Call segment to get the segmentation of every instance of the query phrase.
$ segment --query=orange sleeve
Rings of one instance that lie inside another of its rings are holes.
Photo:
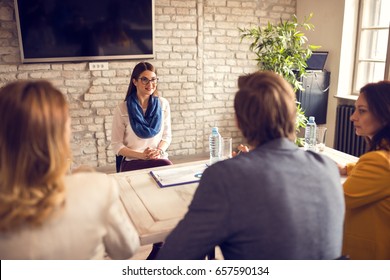
[[[382,151],[375,151],[364,154],[354,166],[347,166],[348,177],[343,186],[344,190],[346,205],[347,209],[360,207],[383,199],[390,196],[390,156],[388,152]]]
[[[347,175],[348,177],[351,173],[351,172],[356,165],[355,161],[354,163],[349,163],[346,165]]]

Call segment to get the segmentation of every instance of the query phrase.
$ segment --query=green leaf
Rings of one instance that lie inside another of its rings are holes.
[[[307,60],[312,55],[312,51],[320,48],[322,46],[305,44],[309,41],[301,29],[314,31],[314,25],[310,23],[313,13],[310,13],[310,15],[304,18],[303,22],[299,24],[296,14],[292,16],[291,20],[284,21],[280,19],[279,23],[275,24],[268,22],[266,26],[258,26],[247,28],[239,28],[241,41],[248,38],[251,42],[248,48],[256,54],[256,58],[257,64],[260,70],[268,70],[273,71],[281,75],[293,86],[294,90],[304,90],[300,78],[306,75]],[[306,126],[307,119],[299,103],[297,103],[297,109],[296,130]]]

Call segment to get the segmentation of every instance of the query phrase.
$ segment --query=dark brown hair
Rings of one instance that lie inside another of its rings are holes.
[[[136,93],[136,88],[133,82],[134,78],[136,81],[139,77],[140,78],[141,73],[148,70],[153,72],[156,73],[157,73],[155,68],[151,63],[145,62],[139,62],[134,68],[131,76],[129,85],[127,93],[125,99],[126,100],[128,96],[134,93]],[[155,90],[154,95],[157,95],[157,88],[156,91]]]
[[[390,81],[383,81],[375,83],[370,83],[361,88],[360,92],[366,100],[370,111],[374,116],[383,126],[372,138],[373,139],[366,138],[369,145],[368,151],[379,150],[390,150]]]
[[[280,76],[275,73],[267,71],[259,72],[239,77],[238,82],[239,90],[235,95],[234,105],[238,126],[250,146],[258,146],[275,139],[285,137],[294,140],[295,136],[295,125],[296,113],[295,96],[291,85]]]

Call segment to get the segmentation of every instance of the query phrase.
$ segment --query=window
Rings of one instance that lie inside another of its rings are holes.
[[[389,39],[390,11],[390,0],[360,0],[359,15],[358,38],[357,51],[355,61],[354,81],[352,90],[354,94],[358,93],[361,87],[370,82],[375,82],[386,79],[389,79],[390,45]]]

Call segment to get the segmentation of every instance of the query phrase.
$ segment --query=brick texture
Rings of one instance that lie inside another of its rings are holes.
[[[237,76],[256,70],[256,62],[247,42],[240,42],[238,27],[248,27],[291,17],[296,8],[296,0],[190,0],[186,1],[168,0],[155,0],[155,59],[149,61],[157,67],[160,81],[158,87],[161,94],[170,102],[172,113],[172,126],[173,140],[168,152],[174,156],[201,154],[208,151],[208,137],[212,126],[218,126],[222,135],[233,137],[235,146],[242,141],[242,137],[235,125],[233,105],[234,95],[237,89]],[[115,160],[110,145],[111,126],[113,110],[118,102],[124,99],[132,68],[140,61],[108,61],[109,70],[90,71],[87,62],[65,63],[21,64],[20,54],[13,0],[1,0],[0,5],[0,86],[18,79],[47,79],[62,90],[69,102],[72,121],[72,145],[74,165],[87,164],[94,166],[103,166],[112,164]]]

